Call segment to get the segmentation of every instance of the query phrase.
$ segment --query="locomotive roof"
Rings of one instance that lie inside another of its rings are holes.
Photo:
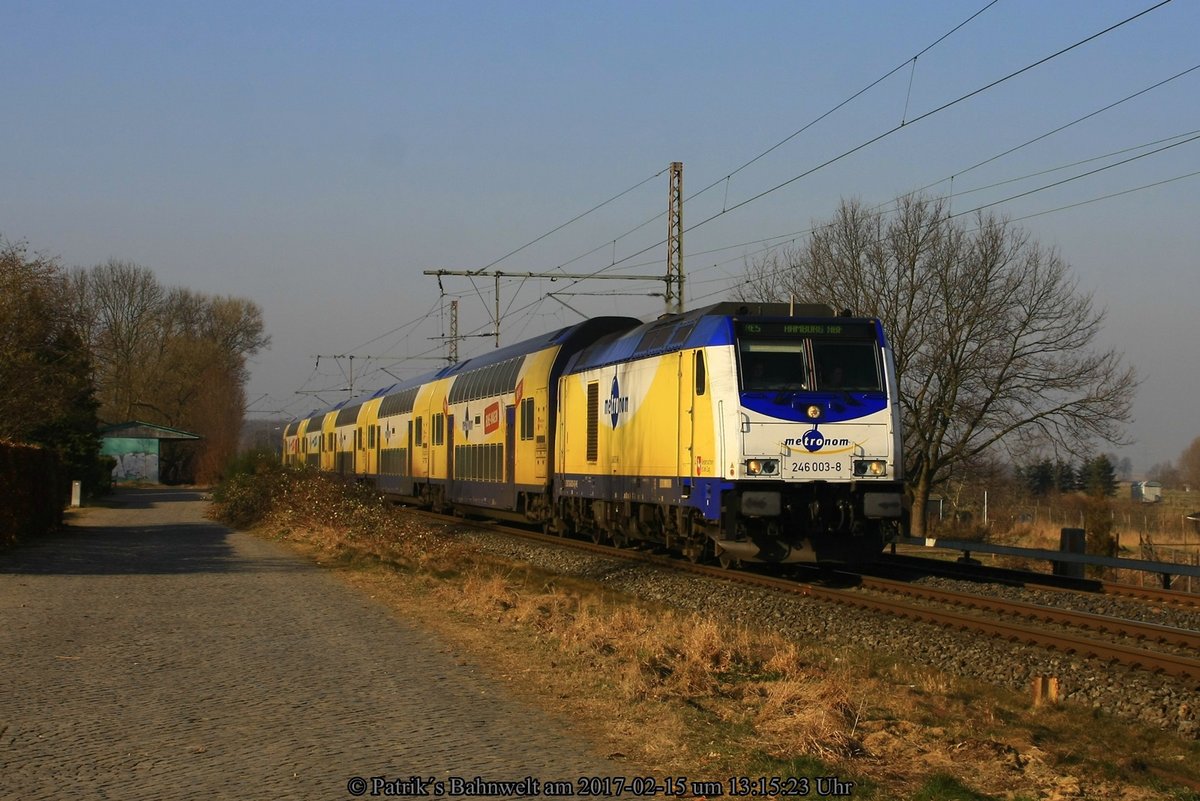
[[[732,319],[741,317],[805,319],[834,317],[834,310],[826,304],[756,303],[749,302],[721,302],[676,315],[667,315],[629,330],[602,338],[576,355],[568,364],[565,372],[570,373],[642,357],[709,345],[732,344],[733,338]]]
[[[635,318],[607,316],[593,318],[492,351],[443,368],[436,373],[436,377],[445,378],[486,366],[502,362],[515,357],[537,352],[555,345],[563,345],[569,342],[588,342],[616,331],[620,331],[641,325],[641,321]]]

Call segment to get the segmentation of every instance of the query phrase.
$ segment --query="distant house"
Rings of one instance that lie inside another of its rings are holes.
[[[130,421],[101,428],[101,455],[109,456],[117,460],[112,472],[112,482],[187,483],[192,479],[186,466],[191,462],[185,450],[187,444],[202,439],[199,435],[173,428],[137,421]]]
[[[1154,481],[1145,481],[1141,482],[1136,482],[1131,485],[1131,498],[1134,500],[1139,500],[1145,503],[1154,503],[1162,501],[1162,486],[1160,482]]]

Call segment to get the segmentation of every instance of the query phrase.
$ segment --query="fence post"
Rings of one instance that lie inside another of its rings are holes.
[[[1082,554],[1086,552],[1086,531],[1082,528],[1061,528],[1060,533],[1060,551],[1064,553]],[[1055,561],[1053,565],[1053,575],[1074,578],[1084,578],[1084,564],[1075,562]]]

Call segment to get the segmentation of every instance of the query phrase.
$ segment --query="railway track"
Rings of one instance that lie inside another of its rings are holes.
[[[639,562],[786,594],[799,595],[881,614],[997,638],[1008,642],[1029,645],[1200,683],[1200,632],[957,591],[918,586],[906,582],[845,573],[838,575],[840,582],[806,581],[745,570],[727,570],[719,567],[688,562],[679,558],[538,533],[496,523],[471,521],[480,528],[558,547],[566,547],[633,562]],[[462,518],[437,517],[462,523]]]
[[[1007,584],[1011,586],[1036,587],[1043,590],[1069,592],[1089,592],[1163,605],[1185,610],[1200,610],[1200,593],[1140,586],[1134,584],[1096,579],[1075,579],[1043,573],[1008,568],[962,565],[956,562],[927,557],[885,554],[879,566],[909,575],[936,575],[954,579],[983,580]]]
[[[989,583],[1060,592],[1087,592],[1148,603],[1193,612],[1200,609],[1200,593],[1177,590],[1168,590],[1100,579],[1079,579],[1006,567],[965,565],[955,561],[903,554],[883,554],[883,559],[872,568],[881,579],[890,576],[938,576],[951,579],[968,580],[984,580]]]
[[[915,620],[988,635],[1014,642],[1047,648],[1068,654],[1097,659],[1171,676],[1200,680],[1200,632],[967,593],[910,585],[900,582],[869,578],[863,580],[859,593],[861,600],[852,605]],[[847,603],[839,594],[821,593],[826,600]],[[1160,647],[1147,648],[1148,643]]]

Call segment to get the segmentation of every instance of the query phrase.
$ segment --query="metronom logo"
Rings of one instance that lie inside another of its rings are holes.
[[[826,438],[816,429],[804,433],[803,437],[784,439],[784,447],[801,446],[812,453],[826,448],[850,448],[853,444],[848,438]]]

